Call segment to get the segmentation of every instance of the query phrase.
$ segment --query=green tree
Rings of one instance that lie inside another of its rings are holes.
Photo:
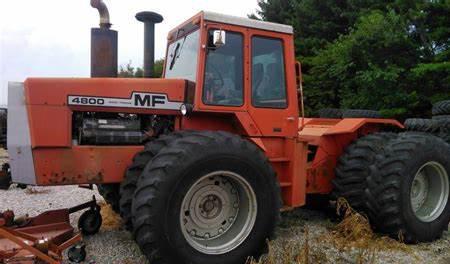
[[[119,70],[118,76],[121,78],[142,78],[143,76],[143,69],[140,67],[133,67],[130,60],[130,62],[125,65],[120,65]],[[152,78],[161,78],[163,70],[164,64],[164,59],[158,59],[160,60],[156,60],[154,66],[153,71]]]
[[[385,13],[375,11],[361,17],[354,28],[347,35],[343,35],[320,51],[311,61],[312,66],[309,77],[310,85],[306,92],[309,99],[314,98],[313,102],[317,102],[319,107],[336,106],[347,108],[382,109],[388,115],[404,115],[409,107],[418,104],[418,94],[414,91],[408,91],[407,84],[403,82],[408,73],[410,65],[414,65],[416,60],[414,51],[415,47],[408,38],[404,23],[401,18],[393,12]]]
[[[329,0],[258,0],[259,10],[251,16],[264,20],[293,25],[297,59],[302,62],[305,82],[306,105],[310,114],[323,107],[347,107],[380,109],[386,114],[402,117],[410,115],[424,116],[424,112],[429,111],[432,102],[450,98],[449,86],[450,58],[450,0]]]

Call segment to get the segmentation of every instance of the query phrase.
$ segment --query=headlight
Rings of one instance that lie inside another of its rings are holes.
[[[185,116],[187,115],[191,112],[192,112],[193,107],[191,106],[193,105],[187,104],[182,104],[180,108],[180,110],[181,114]]]

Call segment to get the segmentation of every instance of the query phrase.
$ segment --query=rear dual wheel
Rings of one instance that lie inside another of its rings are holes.
[[[376,133],[358,139],[348,147],[340,158],[336,170],[336,177],[333,181],[334,187],[334,197],[344,197],[354,209],[367,215],[372,223],[378,231],[410,243],[425,241],[431,241],[441,236],[443,230],[446,230],[450,219],[449,181],[450,169],[450,146],[441,139],[427,133],[408,132],[397,135],[392,133]]]
[[[258,257],[265,248],[267,238],[271,238],[279,216],[279,210],[281,205],[279,185],[274,172],[265,156],[256,146],[238,136],[222,132],[192,132],[184,134],[165,147],[148,163],[138,180],[133,202],[134,235],[140,248],[152,263],[244,263],[249,256]]]
[[[443,231],[447,230],[450,219],[449,177],[450,173],[450,146],[441,139],[430,134],[413,132],[407,132],[401,134],[386,145],[371,168],[371,173],[367,180],[367,188],[365,189],[366,203],[371,221],[379,231],[409,243],[415,243],[425,241],[431,241],[440,237]]]
[[[397,135],[393,133],[382,132],[372,134],[359,138],[347,147],[339,159],[336,168],[336,178],[332,181],[334,188],[332,195],[336,199],[340,197],[344,197],[354,209],[360,212],[366,212],[364,191],[367,186],[367,178],[370,174],[370,167],[375,161],[376,157],[381,151],[384,146]]]

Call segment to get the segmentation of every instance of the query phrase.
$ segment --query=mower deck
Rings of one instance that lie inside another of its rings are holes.
[[[92,210],[100,210],[94,197],[92,201],[70,208],[47,211],[34,217],[25,216],[24,218],[14,219],[14,213],[11,211],[6,211],[0,214],[0,263],[12,263],[23,264],[34,263],[38,260],[51,264],[56,264],[61,263],[63,251],[82,241],[81,233],[75,231],[70,222],[69,215],[75,212],[88,208]]]

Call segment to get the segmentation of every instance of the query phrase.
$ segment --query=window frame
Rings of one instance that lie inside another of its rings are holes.
[[[249,93],[251,98],[250,102],[252,106],[252,107],[256,108],[271,109],[285,109],[289,108],[289,100],[288,87],[286,69],[287,65],[286,65],[285,42],[283,38],[273,37],[263,35],[259,34],[254,34],[250,36],[250,43],[251,47],[249,55],[250,66],[250,93]],[[284,107],[262,106],[258,106],[254,104],[253,91],[253,42],[254,38],[259,38],[279,41],[281,44],[282,54],[283,64],[282,62],[283,67],[284,83],[285,97],[286,103]]]
[[[183,33],[173,40],[172,40],[166,44],[166,54],[164,59],[163,70],[161,78],[166,78],[166,67],[168,63],[169,50],[169,46],[174,43],[176,42],[185,36],[195,32],[195,31],[199,31],[198,45],[197,50],[197,67],[196,71],[198,71],[199,67],[198,66],[201,62],[199,61],[200,59],[199,55],[201,52],[201,34],[202,34],[200,26],[196,26],[191,30]],[[196,74],[195,83],[197,83],[197,78],[198,72],[196,72]]]
[[[246,42],[245,38],[245,34],[241,32],[232,30],[222,29],[223,30],[227,33],[231,32],[235,34],[240,35],[242,42],[242,49],[241,47],[242,53],[241,59],[242,61],[242,100],[241,104],[237,105],[229,105],[217,104],[207,103],[205,100],[205,85],[206,77],[205,79],[207,61],[208,57],[208,53],[207,46],[205,49],[205,58],[203,62],[202,85],[201,97],[201,101],[205,106],[220,107],[228,107],[233,108],[231,107],[237,108],[244,107],[246,98],[245,93],[245,42]],[[211,31],[217,30],[221,30],[220,28],[214,27],[209,27],[206,31],[206,46],[208,45],[208,40],[210,30]]]

